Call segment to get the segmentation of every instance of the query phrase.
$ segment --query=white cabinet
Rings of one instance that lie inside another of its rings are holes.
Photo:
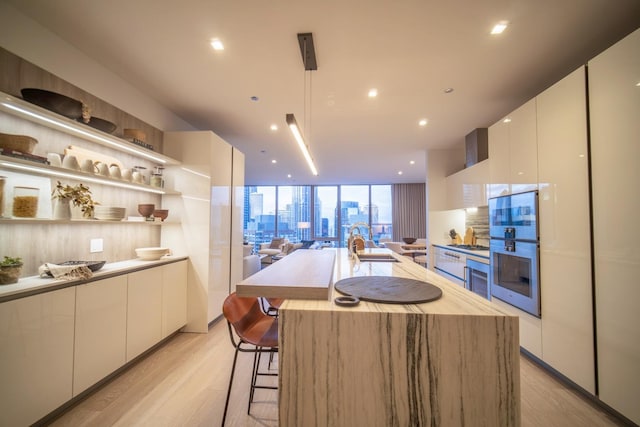
[[[30,425],[71,398],[72,392],[75,288],[68,288],[11,301],[0,304],[0,376],[2,383],[0,387],[0,425],[9,426]]]
[[[73,380],[73,396],[77,395],[117,369],[125,363],[126,345],[127,299],[127,275],[122,275],[81,285],[75,287],[76,295],[74,365]]]
[[[188,322],[185,331],[206,333],[210,322],[221,315],[223,302],[237,281],[241,280],[242,262],[242,235],[233,224],[242,224],[243,198],[233,200],[232,191],[244,183],[234,183],[234,170],[244,166],[243,155],[211,131],[196,132],[166,132],[164,142],[165,153],[181,161],[182,168],[171,168],[171,174],[175,180],[174,188],[182,192],[182,197],[165,197],[166,206],[178,216],[183,218],[181,227],[163,228],[162,245],[188,255],[190,259],[188,289]]]
[[[483,206],[487,206],[487,185],[489,182],[489,160],[485,160],[451,175],[446,178],[447,196],[447,209],[457,209]]]
[[[127,274],[128,289],[127,293],[126,362],[130,361],[161,340],[162,332],[163,267],[143,270]]]
[[[638,281],[640,274],[640,259],[637,243],[640,239],[637,214],[640,210],[640,192],[637,187],[640,182],[640,168],[638,162],[640,151],[638,140],[640,132],[640,29],[636,31],[589,62],[589,113],[591,136],[594,259],[595,275],[599,396],[601,400],[636,423],[640,425],[640,406],[637,401],[640,394],[640,311],[638,307],[640,292]]]
[[[182,327],[187,323],[187,260],[169,264],[162,266],[162,338],[165,338]]]
[[[488,193],[490,197],[508,194],[512,194],[534,190],[538,188],[537,163],[538,159],[537,148],[536,109],[536,99],[534,98],[517,109],[506,117],[489,128],[489,150],[490,168],[489,179],[490,183]]]
[[[593,332],[590,233],[587,123],[586,112],[585,68],[581,67],[539,95],[536,100],[537,107],[538,149],[540,258],[540,270],[542,322],[542,359],[586,390],[595,394],[595,370]]]

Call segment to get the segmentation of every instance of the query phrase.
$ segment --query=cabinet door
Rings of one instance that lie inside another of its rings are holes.
[[[162,268],[152,268],[127,274],[128,285],[127,324],[126,329],[127,333],[126,342],[126,362],[131,360],[160,341],[162,336],[162,295],[163,283]]]
[[[537,173],[538,168],[536,116],[536,99],[534,98],[523,105],[513,112],[510,116],[511,121],[508,123],[509,129],[509,157],[511,190],[512,194],[520,193],[537,189],[538,178]]]
[[[162,339],[184,326],[187,322],[187,260],[162,266]]]
[[[77,395],[117,369],[125,363],[126,328],[127,312],[127,277],[123,275],[76,286],[76,314],[74,360],[73,389],[73,396]]]
[[[72,287],[60,290],[19,299],[0,304],[0,377],[2,381],[0,388],[0,425],[7,426],[29,425],[72,398],[73,348],[75,291]]]
[[[585,389],[595,394],[595,376],[592,304],[590,217],[588,172],[585,76],[585,69],[582,67],[537,96],[538,149],[539,157],[539,182],[540,271],[542,322],[542,338],[543,360],[557,370]]]
[[[489,157],[490,161],[489,168],[489,176],[488,197],[490,198],[510,194],[511,189],[510,170],[509,126],[505,119],[498,122],[488,128],[489,148]]]
[[[640,341],[638,337],[640,289],[638,282],[640,275],[640,258],[636,243],[640,240],[637,217],[640,207],[640,192],[636,186],[640,181],[638,162],[640,158],[640,145],[638,141],[640,128],[640,29],[636,31],[588,63],[589,91],[594,237],[594,259],[595,273],[599,390],[600,399],[636,423],[640,425],[640,406],[637,401],[640,394]]]

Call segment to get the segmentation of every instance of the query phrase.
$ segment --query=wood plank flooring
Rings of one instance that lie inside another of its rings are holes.
[[[226,323],[221,320],[212,326],[208,334],[179,333],[155,351],[69,410],[50,425],[59,426],[219,426],[221,421],[233,356],[233,348],[229,340]],[[522,425],[526,427],[618,426],[622,424],[563,384],[525,357],[521,357]],[[257,389],[251,415],[247,415],[247,407],[252,355],[240,353],[227,419],[227,426],[277,426],[277,391]]]

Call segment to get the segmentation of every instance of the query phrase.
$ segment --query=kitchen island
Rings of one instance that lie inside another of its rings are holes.
[[[406,259],[397,256],[397,262],[361,262],[349,258],[347,249],[337,249],[332,282],[352,277],[371,276],[401,277],[426,281],[439,287],[444,294],[438,300],[420,304],[384,304],[361,301],[356,307],[340,307],[332,301],[341,294],[331,287],[329,300],[287,300],[280,308],[279,342],[279,421],[281,426],[362,426],[469,425],[520,426],[520,396],[518,318],[504,313],[491,303]],[[286,257],[277,263],[288,262]]]

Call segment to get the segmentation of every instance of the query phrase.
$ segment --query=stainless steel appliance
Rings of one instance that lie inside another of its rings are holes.
[[[525,311],[537,317],[541,316],[540,299],[539,263],[538,202],[538,191],[523,193],[493,198],[489,200],[490,253],[491,267],[491,278],[490,283],[491,295]]]
[[[489,300],[491,299],[490,288],[490,265],[471,259],[466,259],[466,273],[465,278],[466,288],[479,295]]]

